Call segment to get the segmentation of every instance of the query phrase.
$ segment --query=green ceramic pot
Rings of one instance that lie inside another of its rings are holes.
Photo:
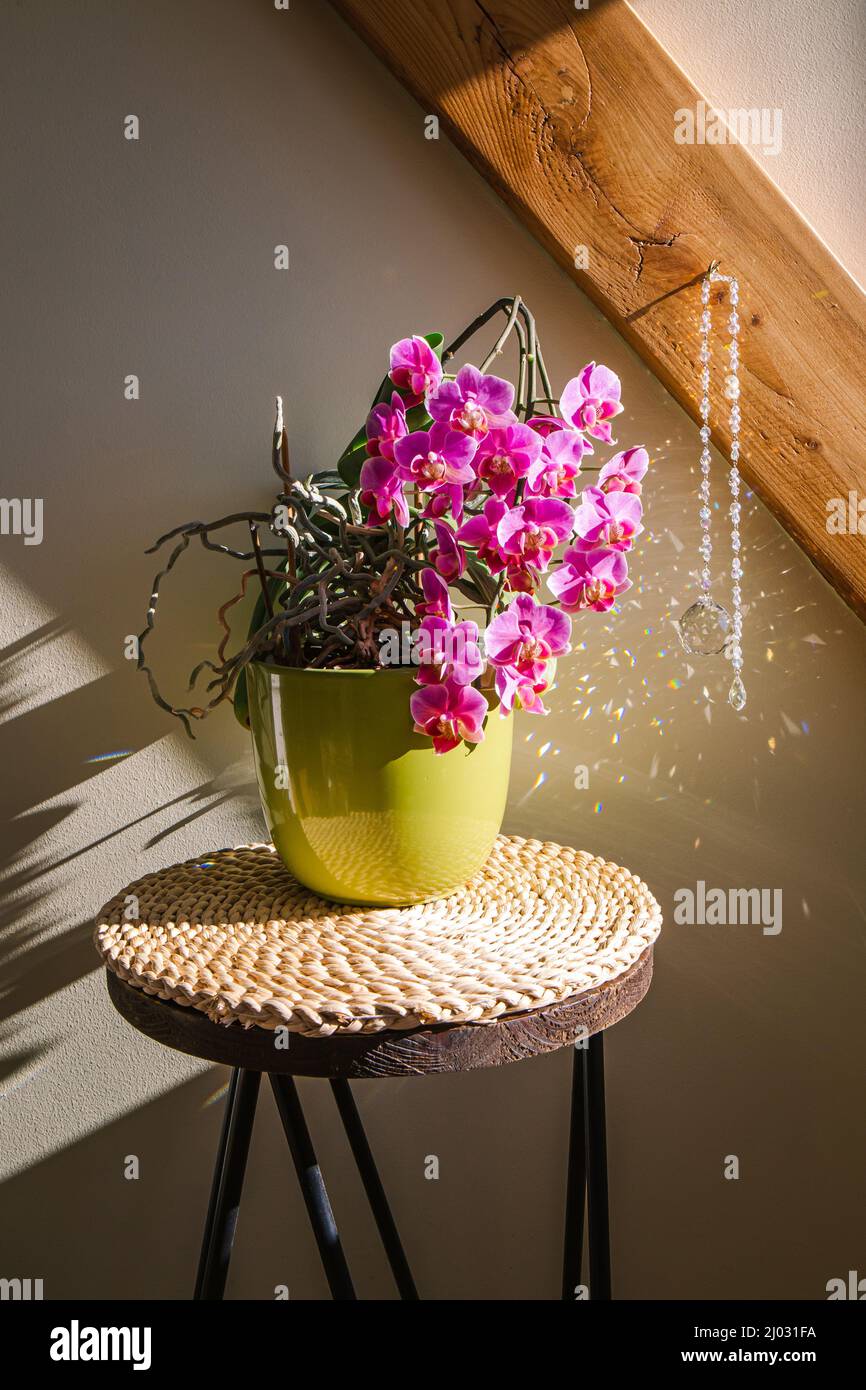
[[[500,830],[506,804],[511,758],[513,718],[501,718],[493,696],[483,741],[471,749],[465,745],[438,756],[427,739],[413,733],[408,701],[416,687],[411,669],[392,668],[375,671],[300,670],[252,662],[248,669],[249,713],[260,794],[271,837],[282,860],[295,878],[323,897],[341,902],[381,906],[404,905],[443,896],[465,883],[483,865]]]

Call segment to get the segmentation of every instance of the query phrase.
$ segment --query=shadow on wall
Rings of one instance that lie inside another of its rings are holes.
[[[2,873],[3,903],[0,907],[0,1023],[96,969],[92,919],[65,928],[47,919],[57,892],[57,883],[47,884],[47,876],[70,866],[77,872],[84,855],[155,819],[159,824],[142,846],[149,851],[212,810],[243,797],[258,797],[250,766],[231,767],[186,792],[169,799],[66,854],[56,854],[52,835],[87,800],[93,778],[165,735],[165,716],[143,697],[132,720],[129,713],[129,672],[120,669],[27,709],[23,704],[20,685],[11,678],[39,649],[52,645],[69,631],[68,621],[57,617],[0,651],[0,766],[12,769],[27,749],[26,776],[5,776],[0,784],[0,815],[4,825]],[[83,796],[55,805],[43,804],[80,787]],[[127,746],[130,728],[135,729],[134,746]]]
[[[557,1298],[564,1203],[568,1088],[567,1057],[560,1054],[515,1065],[535,1068],[536,1085],[516,1129],[512,1124],[513,1067],[459,1076],[364,1082],[354,1087],[379,1169],[422,1297]],[[226,1068],[214,1068],[3,1183],[3,1277],[42,1278],[46,1298],[189,1299],[193,1287],[228,1077]],[[282,1284],[294,1299],[322,1299],[329,1294],[270,1089],[265,1082],[260,1095],[226,1296],[271,1300]],[[327,1084],[300,1082],[302,1098],[359,1297],[392,1299],[398,1297]],[[482,1095],[498,1117],[494,1124],[478,1124]],[[488,1250],[498,1241],[505,1246],[504,1257],[491,1267]],[[424,1177],[430,1155],[439,1159],[439,1179]],[[126,1179],[130,1157],[138,1158],[138,1179]],[[142,1060],[158,1046],[140,1038]],[[556,1154],[554,1172],[539,1154]]]

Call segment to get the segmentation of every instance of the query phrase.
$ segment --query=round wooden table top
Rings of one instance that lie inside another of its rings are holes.
[[[106,972],[109,996],[120,1014],[140,1032],[171,1048],[208,1061],[256,1071],[325,1078],[377,1078],[463,1071],[518,1061],[565,1047],[615,1024],[633,1010],[648,991],[653,971],[653,947],[648,945],[636,962],[620,975],[558,1003],[480,1023],[456,1023],[370,1033],[346,1032],[318,1038],[284,1030],[213,1022],[200,1010],[157,998],[126,982],[110,970]]]
[[[302,1037],[316,1044],[337,1036],[343,1057],[351,1035],[384,1033],[408,1039],[438,1039],[447,1025],[450,1052],[465,1025],[469,1057],[479,1048],[477,1024],[496,1024],[489,1037],[511,1037],[519,1019],[532,1018],[535,1029],[549,1021],[557,1040],[571,1018],[596,1030],[609,1024],[606,985],[622,985],[655,942],[661,926],[661,910],[646,885],[629,870],[588,853],[552,843],[501,835],[479,873],[447,897],[401,907],[352,906],[321,899],[292,877],[269,845],[220,850],[146,875],[115,896],[97,917],[96,944],[107,968],[134,991],[203,1015],[207,1023],[290,1036],[296,1051]],[[597,998],[601,1022],[594,1022]]]

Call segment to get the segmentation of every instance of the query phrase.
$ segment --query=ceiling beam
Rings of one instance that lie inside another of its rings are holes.
[[[585,11],[561,0],[334,0],[333,4],[441,126],[696,420],[698,279],[715,257],[740,280],[743,475],[848,603],[866,619],[866,535],[828,532],[828,504],[831,498],[866,497],[866,298],[742,145],[675,142],[676,112],[697,105],[700,96],[623,0],[593,0]],[[712,393],[713,439],[724,449],[729,442],[718,371]]]

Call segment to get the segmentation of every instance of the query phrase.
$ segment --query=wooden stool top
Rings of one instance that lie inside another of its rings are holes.
[[[491,1065],[555,1048],[610,1025],[632,1009],[648,989],[661,913],[649,890],[628,871],[582,852],[516,837],[500,837],[484,869],[460,891],[435,902],[399,909],[354,908],[323,901],[294,881],[268,845],[225,850],[147,876],[116,896],[98,917],[96,941],[107,967],[112,1001],[135,1026],[171,1046],[216,1061],[263,1070],[330,1076],[394,1075]]]
[[[310,1077],[364,1079],[464,1071],[518,1061],[571,1045],[613,1025],[632,1011],[648,991],[652,976],[652,950],[649,946],[634,965],[617,978],[556,1005],[504,1017],[486,1024],[442,1024],[423,1028],[373,1033],[336,1033],[320,1038],[259,1028],[212,1023],[201,1011],[167,1002],[130,985],[110,970],[107,974],[108,994],[120,1014],[141,1032],[164,1045],[193,1056],[234,1067]]]

